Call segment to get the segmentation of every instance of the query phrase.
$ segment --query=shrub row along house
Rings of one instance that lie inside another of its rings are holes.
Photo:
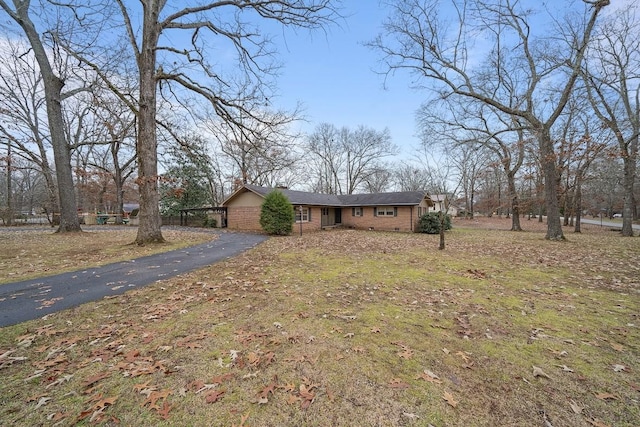
[[[236,230],[257,231],[262,229],[259,222],[262,202],[265,196],[272,191],[280,191],[289,199],[295,210],[296,227],[301,225],[303,231],[314,231],[339,226],[349,228],[391,231],[415,231],[417,222],[420,216],[434,210],[434,203],[428,194],[418,191],[343,195],[322,194],[290,190],[285,188],[277,189],[245,184],[224,201],[223,206],[227,208],[227,227]]]

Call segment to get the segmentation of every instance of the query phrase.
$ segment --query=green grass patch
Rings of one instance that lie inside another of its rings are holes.
[[[578,426],[591,425],[638,426],[638,376],[640,289],[635,261],[640,253],[640,240],[616,238],[605,233],[573,236],[565,243],[546,242],[540,232],[517,233],[456,227],[447,234],[447,250],[437,251],[437,236],[376,232],[334,231],[273,239],[231,260],[110,299],[0,330],[0,403],[0,422],[7,425],[72,425],[178,425],[325,426],[329,425],[436,426],[544,426],[543,412],[553,425]]]

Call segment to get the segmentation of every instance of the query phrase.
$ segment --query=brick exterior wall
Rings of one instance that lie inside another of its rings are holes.
[[[255,231],[263,231],[259,222],[261,210],[261,206],[228,206],[227,215],[227,228],[234,230]],[[311,221],[302,223],[303,232],[316,231],[321,230],[321,212],[320,208],[311,208]],[[293,234],[299,233],[300,229],[300,223],[294,223],[292,230]]]
[[[228,206],[227,211],[227,227],[234,230],[261,231],[262,229],[259,222],[261,207],[259,206]]]
[[[342,208],[342,226],[357,229],[369,229],[371,226],[374,230],[387,231],[403,231],[407,232],[414,231],[417,223],[417,214],[414,207],[408,206],[399,206],[397,209],[397,216],[374,216],[374,207],[362,207],[363,216],[352,216],[352,208]]]
[[[383,231],[397,231],[410,232],[415,231],[418,219],[417,206],[397,206],[397,216],[374,216],[374,207],[362,207],[363,216],[352,216],[352,207],[341,207],[341,225],[348,228],[363,229],[371,229]],[[240,194],[227,205],[227,227],[232,230],[257,231],[262,231],[259,221],[262,201],[261,197],[249,192]],[[309,207],[311,214],[311,221],[302,223],[302,232],[318,231],[322,229],[322,207]],[[300,223],[293,223],[292,233],[297,235],[300,231]],[[422,203],[420,205],[426,212],[427,205]],[[333,217],[333,208],[332,208],[330,222]]]

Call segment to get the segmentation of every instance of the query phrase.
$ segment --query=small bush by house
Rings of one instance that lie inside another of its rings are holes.
[[[294,210],[292,205],[286,196],[281,191],[273,191],[265,196],[264,201],[261,207],[260,224],[264,231],[269,234],[278,235],[286,235],[291,234],[295,216]]]
[[[451,216],[440,212],[431,212],[420,216],[418,223],[418,232],[422,233],[431,234],[436,234],[440,233],[440,229],[442,220],[444,219],[444,227],[445,231],[452,229]],[[442,214],[445,218],[440,218]]]

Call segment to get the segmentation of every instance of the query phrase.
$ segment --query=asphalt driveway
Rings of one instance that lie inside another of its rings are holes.
[[[108,296],[112,296],[168,278],[210,265],[236,255],[253,247],[267,239],[264,235],[226,232],[218,234],[216,239],[204,244],[93,268],[30,280],[0,285],[0,328],[38,318],[49,314]]]

